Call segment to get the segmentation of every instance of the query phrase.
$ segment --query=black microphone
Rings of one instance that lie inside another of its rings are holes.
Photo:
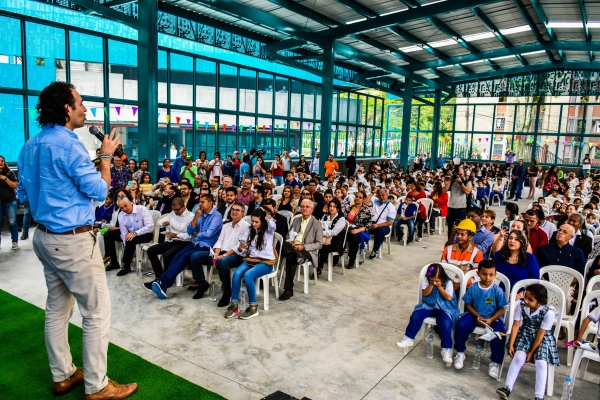
[[[100,142],[102,142],[105,136],[100,130],[99,128],[95,126],[91,126],[89,129],[90,134],[94,135]],[[115,151],[114,155],[115,155],[122,160],[125,161],[127,160],[127,157],[125,153],[119,148],[118,147]]]

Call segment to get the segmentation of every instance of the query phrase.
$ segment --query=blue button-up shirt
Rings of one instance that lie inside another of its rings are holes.
[[[550,265],[558,265],[574,269],[582,274],[585,274],[584,268],[585,266],[585,258],[582,250],[568,243],[564,247],[560,248],[556,242],[553,242],[542,246],[538,250],[536,255],[540,268]]]
[[[93,224],[95,215],[93,200],[103,201],[107,194],[107,184],[95,169],[87,150],[74,132],[63,126],[56,124],[46,124],[41,132],[32,138],[23,146],[18,159],[19,181],[17,194],[21,202],[29,201],[33,218],[53,232],[61,233],[74,229],[80,226]]]
[[[489,257],[489,250],[492,245],[494,241],[494,234],[485,228],[486,227],[481,226],[473,236],[471,242],[476,245],[478,249],[482,252],[484,260]]]
[[[195,229],[191,227],[191,222],[188,226],[188,234],[191,235],[197,233],[193,241],[195,247],[212,247],[217,241],[223,225],[222,220],[222,215],[213,207],[209,213],[204,213],[198,218]],[[192,213],[195,214],[199,207],[199,203],[193,208]]]

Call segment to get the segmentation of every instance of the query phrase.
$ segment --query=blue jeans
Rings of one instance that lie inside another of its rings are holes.
[[[411,314],[410,321],[407,327],[405,334],[409,338],[414,339],[421,328],[423,321],[427,318],[432,317],[436,317],[436,323],[439,329],[439,333],[441,341],[441,348],[452,348],[452,320],[446,313],[439,309],[431,310],[422,309],[420,310],[416,310]]]
[[[230,272],[231,268],[238,268],[243,261],[243,257],[240,256],[234,253],[234,254],[225,257],[217,261],[217,267],[222,286],[224,292],[231,292],[231,276]]]
[[[479,197],[476,199],[478,207],[479,208],[483,211],[485,211],[485,208],[487,204],[487,198],[483,198]]]
[[[381,245],[385,240],[385,236],[390,233],[390,229],[389,225],[384,227],[380,227],[373,230],[372,229],[370,233],[374,234],[374,239],[373,252],[378,252],[381,246]]]
[[[23,219],[22,232],[25,233],[23,234],[28,233],[30,227],[31,221],[31,213],[30,206],[29,202],[25,202],[24,204],[23,202],[24,209],[23,207],[24,212]]]
[[[18,242],[18,228],[16,216],[17,214],[17,199],[9,203],[0,204],[0,231],[2,224],[4,215],[6,215],[7,221],[10,229],[12,242],[14,243]]]
[[[212,268],[212,258],[209,251],[200,251],[193,253],[190,257],[190,262],[192,269],[193,277],[196,284],[201,284],[206,283],[206,278],[204,274],[203,265],[208,265],[208,268]]]
[[[254,305],[256,304],[256,294],[255,279],[263,276],[272,272],[273,270],[272,266],[262,263],[257,264],[253,266],[243,262],[235,271],[233,275],[232,292],[231,302],[238,302],[242,276],[243,277],[247,288],[249,300],[249,304]],[[268,286],[264,288],[268,291]]]
[[[475,318],[472,314],[468,313],[460,317],[455,327],[455,338],[454,349],[458,352],[464,352],[466,348],[466,344],[470,335],[478,325]],[[498,364],[502,364],[504,357],[504,350],[506,339],[507,338],[503,337],[500,339],[497,338],[490,341],[491,357],[491,361]],[[498,319],[490,325],[493,330],[497,332],[505,332],[505,327],[502,320]]]
[[[277,186],[282,186],[284,181],[283,178],[283,176],[273,176],[273,178],[275,181]],[[281,193],[276,193],[279,194]]]
[[[490,196],[490,202],[493,201],[494,197],[497,196],[498,196],[500,200],[500,204],[502,205],[504,201],[504,193],[502,192],[500,193],[496,192],[492,192]]]
[[[414,238],[415,228],[415,219],[406,220],[398,219],[394,221],[394,227],[396,234],[397,239],[401,239],[403,235],[401,228],[402,225],[406,225],[408,228],[408,237],[407,241],[412,242]]]
[[[522,179],[517,179],[512,181],[510,196],[511,198],[516,196],[516,198],[520,199],[522,195],[523,181]]]
[[[194,247],[194,243],[190,243],[176,254],[170,264],[167,270],[161,275],[159,279],[161,283],[165,288],[169,288],[173,285],[178,274],[182,272],[190,263],[190,259],[192,254],[198,252],[204,252],[209,253],[209,248],[205,247]]]

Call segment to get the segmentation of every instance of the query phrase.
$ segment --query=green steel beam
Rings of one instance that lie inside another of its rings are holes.
[[[74,4],[78,5],[103,16],[106,18],[122,23],[134,29],[138,29],[138,20],[137,20],[111,8],[103,5],[92,0],[69,0]]]
[[[558,41],[557,37],[555,33],[552,28],[547,27],[549,20],[539,0],[530,0],[533,7],[544,26],[552,42],[553,41]],[[557,50],[558,53],[562,61],[566,59],[566,58],[562,50]]]
[[[591,42],[591,35],[588,26],[588,19],[584,0],[578,0],[582,21],[586,42]],[[590,51],[589,54],[589,58],[590,62],[594,62],[594,55],[592,51]]]
[[[138,82],[137,86],[138,96],[138,130],[144,138],[138,142],[139,158],[146,158],[151,161],[149,165],[149,173],[153,176],[157,176],[158,163],[163,161],[158,159],[158,32],[157,28],[158,20],[158,2],[149,0],[138,7],[138,22],[139,20],[137,55],[137,63],[144,68],[138,68]]]
[[[330,42],[323,47],[323,60],[322,83],[321,118],[320,142],[319,151],[320,149],[319,170],[325,172],[324,164],[329,154],[332,141],[332,131],[333,94],[334,72],[334,64],[335,58],[334,54],[333,43]]]
[[[462,0],[460,1],[449,1],[413,8],[400,12],[378,17],[348,25],[344,25],[339,27],[330,29],[322,32],[322,34],[331,38],[338,38],[358,33],[365,32],[427,18],[434,16],[438,16],[462,10],[467,8],[496,3],[504,0]]]
[[[337,2],[347,7],[351,10],[368,18],[375,18],[379,15],[373,11],[359,2],[355,0],[334,0]]]
[[[534,43],[521,46],[517,46],[510,48],[504,48],[487,51],[482,52],[478,54],[470,54],[453,57],[443,60],[435,60],[418,63],[412,63],[403,67],[410,71],[414,71],[425,70],[429,68],[438,68],[444,66],[477,61],[526,53],[544,50],[552,50],[587,51],[597,50],[600,46],[600,42],[592,42],[588,43],[584,42],[554,41],[552,42]]]
[[[401,146],[399,164],[400,165],[408,167],[408,161],[410,138],[411,116],[413,81],[414,72],[407,76],[406,84],[404,88],[403,105],[402,135],[401,142]]]
[[[421,7],[421,4],[414,0],[399,0],[408,7],[411,8],[416,8]]]
[[[307,44],[307,40],[295,39],[288,39],[263,46],[263,51],[265,55],[269,55],[276,52],[284,50],[290,50]]]
[[[448,85],[473,82],[483,80],[489,80],[513,76],[526,75],[532,73],[538,73],[559,70],[575,70],[596,71],[600,70],[600,64],[585,63],[578,61],[560,61],[551,63],[549,62],[533,64],[526,66],[507,68],[495,71],[488,71],[467,75],[468,74],[451,77],[444,77],[436,80],[441,84]]]
[[[361,41],[387,53],[403,61],[410,63],[417,63],[420,61],[404,52],[393,47],[387,45],[375,39],[371,38],[365,34],[356,34],[350,36],[357,40]]]
[[[510,48],[514,47],[510,40],[503,35],[497,27],[487,16],[480,8],[476,7],[471,9],[473,13],[482,23],[486,28],[494,34],[497,38],[505,47]],[[520,54],[516,55],[516,56],[523,65],[527,65],[529,64]]]
[[[522,0],[513,0],[518,9],[522,16],[530,27],[535,36],[539,43],[546,42],[546,41],[527,9]],[[556,61],[554,57],[550,51],[546,51],[549,61],[554,62]]]
[[[102,4],[106,7],[114,7],[128,4],[137,2],[137,0],[110,0],[105,2]]]
[[[382,77],[390,75],[390,73],[385,71],[379,70],[375,70],[371,71],[366,71],[363,73],[362,74],[363,76],[370,79],[378,77]]]
[[[441,113],[441,94],[437,89],[434,96],[433,115],[432,138],[431,156],[429,162],[430,168],[435,169],[435,165],[439,152],[438,148],[439,146],[439,129]]]
[[[221,29],[233,34],[239,35],[243,37],[258,41],[262,43],[269,43],[273,41],[271,37],[260,34],[213,18],[172,5],[159,0],[158,5],[158,11],[189,20],[204,25],[212,27],[212,28]]]
[[[269,0],[270,2],[295,13],[296,14],[307,18],[326,26],[333,27],[341,26],[341,23],[329,17],[314,10],[304,6],[294,1],[290,0]]]
[[[297,61],[302,60],[322,60],[323,56],[320,54],[310,54],[306,55],[292,57],[288,57],[289,59]]]

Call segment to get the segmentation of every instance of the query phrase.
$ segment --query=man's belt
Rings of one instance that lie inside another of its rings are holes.
[[[68,231],[59,233],[51,231],[41,224],[39,224],[37,228],[38,229],[42,231],[50,234],[61,235],[73,235],[88,232],[92,230],[94,226],[90,225],[87,225],[78,227]]]

